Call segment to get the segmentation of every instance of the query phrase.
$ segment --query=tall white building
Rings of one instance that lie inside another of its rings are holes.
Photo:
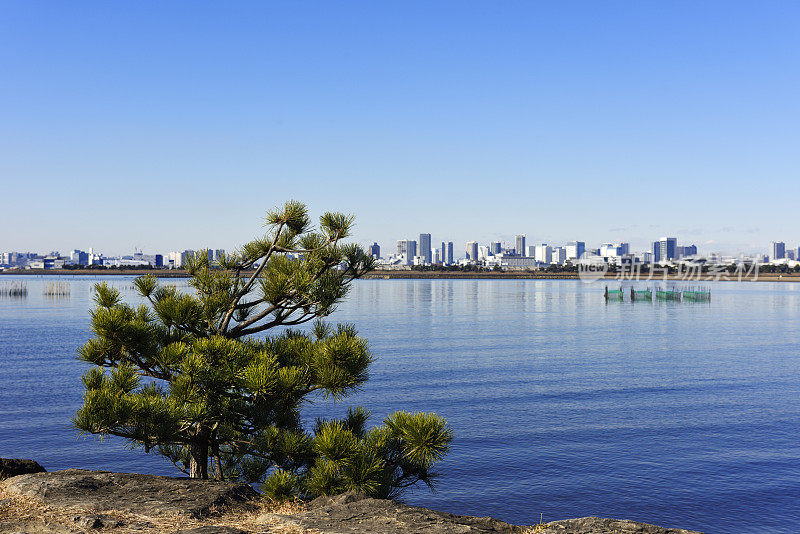
[[[586,248],[585,246],[585,242],[572,241],[572,242],[567,243],[565,248],[566,252],[566,256],[568,260],[576,260],[581,258],[585,252]]]
[[[475,241],[471,241],[466,243],[466,259],[473,261],[477,261],[478,257],[478,243]]]
[[[535,260],[538,262],[548,264],[552,263],[552,249],[549,245],[545,244],[540,244],[535,247]]]
[[[567,256],[565,247],[553,247],[552,250],[552,262],[557,264],[562,265],[566,262]]]

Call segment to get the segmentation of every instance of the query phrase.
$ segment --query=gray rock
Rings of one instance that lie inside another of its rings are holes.
[[[21,475],[7,481],[4,487],[8,493],[25,496],[45,504],[64,509],[78,509],[99,512],[119,511],[137,514],[146,518],[177,514],[197,518],[208,516],[231,508],[243,506],[259,495],[248,484],[233,482],[223,482],[159,476],[70,469],[70,470]]]
[[[0,480],[24,474],[32,473],[45,472],[46,470],[39,464],[33,460],[19,459],[12,459],[0,458]]]
[[[453,515],[424,508],[412,507],[392,501],[368,498],[354,493],[347,493],[342,495],[331,497],[321,497],[309,503],[307,510],[294,515],[266,514],[258,520],[267,523],[277,522],[287,527],[300,527],[304,529],[316,529],[326,534],[350,534],[360,532],[366,533],[379,532],[389,534],[413,533],[422,534],[516,533],[524,531],[523,527],[514,526],[495,519]]]
[[[540,534],[700,534],[686,530],[665,528],[631,521],[590,517],[552,522],[545,527],[527,527],[511,525],[489,517],[460,516],[419,507],[413,507],[391,501],[373,499],[354,493],[347,493],[338,496],[321,497],[309,503],[305,511],[293,515],[265,514],[258,518],[260,522],[304,529],[315,529],[325,534],[344,534],[381,532],[387,534],[415,533],[424,534],[522,533],[533,532]]]
[[[626,520],[620,520],[596,517],[585,517],[581,518],[562,520],[549,523],[545,529],[538,531],[542,534],[664,534],[702,534],[698,532],[673,528],[666,528],[653,525]]]

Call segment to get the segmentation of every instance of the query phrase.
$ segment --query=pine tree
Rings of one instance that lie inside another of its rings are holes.
[[[346,295],[352,282],[373,268],[373,261],[358,245],[342,243],[352,229],[353,217],[331,212],[320,217],[319,230],[312,230],[305,205],[292,201],[266,215],[267,234],[242,246],[240,250],[211,263],[205,250],[186,262],[193,294],[181,292],[175,286],[161,285],[152,274],[135,279],[135,287],[147,304],[135,307],[123,302],[119,292],[104,283],[96,285],[96,307],[91,313],[92,338],[79,349],[79,358],[94,365],[84,376],[84,402],[72,421],[81,433],[119,436],[146,451],[163,455],[192,478],[236,479],[263,483],[264,490],[273,497],[307,496],[357,490],[376,497],[393,497],[422,481],[432,487],[436,465],[448,450],[453,435],[445,420],[435,414],[398,412],[387,417],[382,425],[368,428],[369,412],[361,407],[350,409],[343,420],[318,420],[313,429],[305,429],[300,416],[303,405],[319,396],[340,401],[364,385],[372,358],[368,345],[350,324],[331,325],[323,321]],[[313,321],[305,330],[295,327]]]

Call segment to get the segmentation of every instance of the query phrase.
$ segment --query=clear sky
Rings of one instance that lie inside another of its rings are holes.
[[[427,1],[223,2],[46,2],[6,0],[0,10],[0,250],[62,251],[93,246],[107,253],[129,252],[136,246],[149,253],[191,248],[233,248],[260,232],[263,212],[291,197],[308,203],[313,213],[334,209],[356,214],[358,242],[378,241],[389,252],[398,240],[430,231],[434,243],[452,239],[460,252],[465,241],[513,240],[514,233],[527,233],[529,243],[629,241],[637,251],[664,234],[676,235],[681,242],[696,242],[702,251],[766,250],[771,239],[800,243],[800,2]]]

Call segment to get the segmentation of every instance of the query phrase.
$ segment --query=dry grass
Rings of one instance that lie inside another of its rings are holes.
[[[123,534],[141,534],[143,530],[129,527],[145,522],[153,524],[145,531],[154,534],[165,534],[182,529],[189,529],[207,525],[229,526],[252,532],[263,532],[268,528],[270,532],[277,532],[283,534],[311,534],[318,531],[304,529],[296,525],[282,524],[277,517],[258,522],[259,517],[265,514],[293,515],[303,510],[304,503],[300,501],[274,502],[267,500],[256,500],[246,510],[212,510],[210,517],[199,519],[177,514],[172,515],[144,516],[122,511],[101,511],[84,509],[60,508],[45,504],[30,498],[6,492],[0,481],[0,499],[6,502],[0,506],[0,522],[21,522],[42,521],[62,525],[68,528],[76,528],[75,517],[85,515],[101,515],[122,522],[124,526],[93,529],[93,533],[111,532]]]
[[[534,525],[527,527],[522,530],[521,534],[536,534],[545,531],[550,524],[543,522],[543,514],[540,514],[540,521]]]

